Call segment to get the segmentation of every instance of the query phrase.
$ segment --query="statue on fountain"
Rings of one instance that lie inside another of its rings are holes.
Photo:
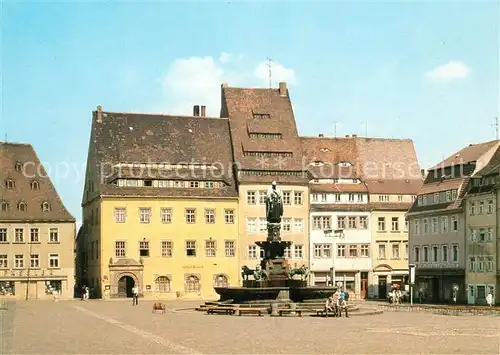
[[[268,234],[267,241],[277,242],[281,241],[280,233],[281,223],[281,218],[283,214],[283,195],[281,190],[277,186],[276,181],[273,181],[271,186],[268,190],[265,200],[266,206],[266,214]]]

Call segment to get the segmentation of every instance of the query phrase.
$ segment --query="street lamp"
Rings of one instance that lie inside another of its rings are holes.
[[[336,265],[336,252],[337,254],[336,246],[335,241],[334,243],[335,238],[344,239],[345,237],[344,230],[342,229],[334,229],[336,230],[329,229],[325,229],[324,231],[325,237],[332,238],[332,259],[333,265],[331,269],[330,270],[331,274],[330,276],[332,283],[333,286],[335,286],[336,284],[335,263]]]

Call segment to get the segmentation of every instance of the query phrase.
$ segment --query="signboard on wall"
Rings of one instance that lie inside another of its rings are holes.
[[[415,273],[416,265],[414,264],[409,264],[409,272],[410,280],[409,280],[411,285],[414,285],[415,281]]]

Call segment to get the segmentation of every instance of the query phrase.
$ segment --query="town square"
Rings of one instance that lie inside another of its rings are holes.
[[[413,3],[155,2],[58,2],[36,3],[6,1],[2,2],[2,107],[0,139],[0,317],[2,354],[144,354],[199,353],[496,354],[500,352],[500,136],[498,45],[499,41],[498,3]]]

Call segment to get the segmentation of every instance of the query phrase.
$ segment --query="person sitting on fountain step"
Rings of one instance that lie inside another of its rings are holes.
[[[334,299],[333,294],[327,298],[325,304],[325,308],[324,313],[325,311],[325,316],[328,316],[328,313],[331,312],[335,314],[335,303]]]
[[[344,298],[339,297],[337,300],[336,308],[338,313],[338,317],[342,317],[342,310],[346,311],[345,312],[346,318],[350,317],[349,316],[348,314],[347,303],[346,303]]]

